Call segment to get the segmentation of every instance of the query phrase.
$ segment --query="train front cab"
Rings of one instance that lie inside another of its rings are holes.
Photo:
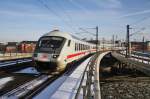
[[[65,44],[66,40],[66,39],[62,37],[52,36],[43,36],[45,37],[41,37],[38,42],[34,53],[33,57],[35,64],[36,68],[40,71],[45,70],[58,70],[63,68],[65,64],[63,63],[61,59],[62,59],[63,56],[61,56],[61,53]]]

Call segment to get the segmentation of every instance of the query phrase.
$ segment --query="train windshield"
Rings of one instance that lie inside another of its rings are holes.
[[[42,48],[49,48],[56,49],[61,47],[64,40],[64,38],[60,37],[44,37],[40,39],[39,43],[39,47]]]

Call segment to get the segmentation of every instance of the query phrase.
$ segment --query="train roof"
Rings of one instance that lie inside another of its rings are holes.
[[[51,31],[43,35],[44,36],[60,36],[66,38],[72,38],[72,36],[68,33],[57,30],[52,30],[54,31]]]
[[[52,31],[51,31],[43,35],[44,36],[60,36],[68,39],[72,39],[79,40],[81,42],[85,42],[89,44],[91,44],[91,43],[84,41],[80,39],[73,35],[66,32],[63,32],[58,30],[54,30]],[[92,43],[92,45],[93,45],[93,44]]]

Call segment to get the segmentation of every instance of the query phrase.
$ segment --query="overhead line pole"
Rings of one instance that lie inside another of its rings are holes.
[[[130,36],[133,36],[135,34],[139,34],[137,33],[142,31],[138,31],[134,33],[130,34],[130,29],[133,29],[129,27],[131,26],[129,25],[128,24],[126,28],[127,28],[126,42],[126,58],[130,57],[131,51],[131,47]],[[143,40],[142,49],[144,53],[144,35],[143,37]],[[145,30],[145,28],[140,29],[143,30]]]
[[[130,25],[127,25],[127,32],[126,45],[126,58],[130,56],[130,34],[129,33]]]
[[[98,54],[98,26],[96,26],[96,54]]]
[[[145,46],[145,39],[143,35],[143,41],[142,39],[143,45],[143,52],[144,54]]]
[[[99,30],[98,32],[98,26],[94,27],[96,28],[86,28],[89,29],[95,29],[96,31],[96,35],[92,33],[91,33],[86,30],[82,28],[78,28],[84,31],[89,34],[91,34],[97,37],[95,39],[96,43],[95,41],[96,45],[96,55],[98,52],[98,34]]]

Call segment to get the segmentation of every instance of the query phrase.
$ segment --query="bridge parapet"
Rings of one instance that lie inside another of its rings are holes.
[[[99,78],[99,72],[100,62],[104,56],[110,53],[109,51],[107,52],[105,52],[100,54],[100,53],[94,56],[93,57],[89,62],[87,65],[87,66],[83,74],[82,79],[80,83],[79,87],[77,91],[77,93],[75,97],[75,99],[78,99],[80,93],[82,93],[81,90],[83,91],[83,99],[87,99],[92,98],[97,99],[101,99],[100,91]]]
[[[110,54],[122,63],[127,64],[128,67],[136,68],[135,69],[140,71],[148,75],[149,77],[150,75],[150,67],[149,60],[146,60],[149,62],[144,61],[147,59],[142,58],[135,57],[137,58],[135,58],[131,57],[133,58],[129,57],[131,58],[127,58],[123,55],[118,53],[112,53]]]
[[[145,63],[150,65],[150,54],[140,52],[134,51],[132,51],[130,57],[127,58],[130,59],[137,61],[138,62],[140,62]],[[126,57],[126,52],[124,51],[119,51],[118,53],[124,57]]]

